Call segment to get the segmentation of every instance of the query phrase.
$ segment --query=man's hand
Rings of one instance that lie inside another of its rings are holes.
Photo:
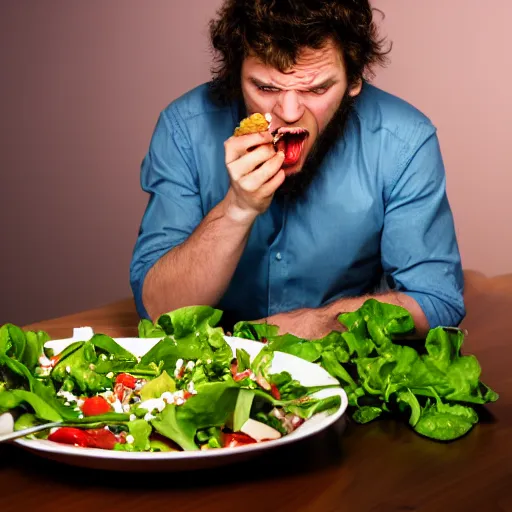
[[[285,174],[281,169],[284,159],[283,152],[275,152],[272,142],[272,135],[267,131],[238,137],[232,136],[225,143],[225,160],[231,183],[231,187],[226,198],[226,212],[238,220],[247,220],[252,221],[269,207],[275,192],[285,179]]]
[[[333,331],[345,331],[344,326],[338,322],[337,317],[329,314],[327,309],[323,308],[314,309],[312,308],[304,308],[284,313],[280,313],[258,321],[261,322],[279,326],[279,334],[284,334],[289,333],[301,338],[310,340],[319,339],[324,337]]]
[[[311,340],[321,338],[333,331],[345,331],[346,329],[337,319],[341,313],[357,311],[368,299],[373,298],[382,302],[399,306],[409,311],[413,319],[415,326],[414,338],[425,338],[430,328],[429,324],[423,311],[419,305],[412,297],[400,292],[388,292],[390,293],[343,298],[337,300],[327,305],[317,308],[303,308],[284,313],[280,313],[258,321],[279,326],[279,334],[289,333],[302,338]]]

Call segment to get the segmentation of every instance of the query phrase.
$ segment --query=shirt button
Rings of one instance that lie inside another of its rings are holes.
[[[280,252],[278,252],[275,257],[276,257],[276,260],[280,261],[282,258],[282,256]]]

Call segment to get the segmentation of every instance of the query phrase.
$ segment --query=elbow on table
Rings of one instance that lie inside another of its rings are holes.
[[[140,309],[139,315],[143,318],[146,318],[155,323],[161,315],[178,308],[176,307],[164,305],[160,291],[156,285],[152,281],[151,277],[147,275],[142,285],[142,289],[140,293],[140,305],[138,309]]]

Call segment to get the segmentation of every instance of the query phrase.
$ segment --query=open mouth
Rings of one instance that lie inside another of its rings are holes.
[[[291,166],[296,164],[300,158],[306,141],[310,133],[306,129],[298,127],[282,127],[271,133],[274,137],[274,144],[278,151],[283,151],[285,155],[283,166]]]

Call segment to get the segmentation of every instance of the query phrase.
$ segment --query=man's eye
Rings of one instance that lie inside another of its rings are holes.
[[[321,87],[319,88],[313,89],[308,92],[310,92],[317,95],[321,95],[328,91],[328,87]]]
[[[267,86],[258,86],[258,89],[263,92],[279,92],[279,89]]]

